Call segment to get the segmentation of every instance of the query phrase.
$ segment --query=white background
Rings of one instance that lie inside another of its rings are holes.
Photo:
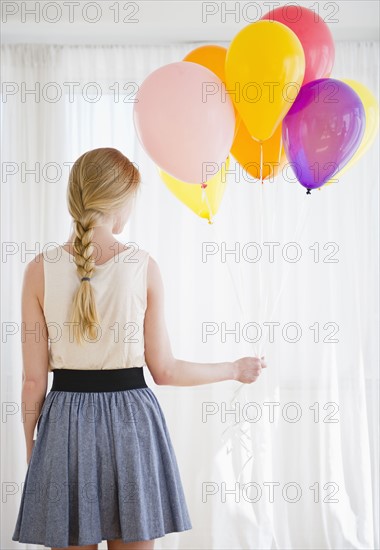
[[[142,190],[135,211],[120,241],[135,241],[158,261],[164,280],[166,296],[165,309],[174,354],[181,359],[203,362],[228,361],[257,351],[248,341],[217,335],[202,343],[202,322],[226,323],[229,330],[237,323],[266,319],[282,324],[296,321],[302,330],[302,338],[292,345],[279,335],[270,344],[264,336],[261,342],[269,368],[252,387],[232,382],[189,388],[158,387],[149,379],[163,407],[177,455],[193,525],[193,531],[170,535],[156,542],[156,548],[378,549],[378,329],[378,218],[379,190],[378,138],[368,153],[338,183],[307,196],[301,185],[280,179],[262,186],[245,178],[237,165],[238,179],[231,172],[223,202],[212,226],[196,216],[172,196],[159,179],[156,169],[137,140],[132,123],[132,103],[115,102],[112,94],[105,93],[97,104],[86,101],[79,95],[73,103],[21,102],[18,93],[2,104],[3,162],[24,163],[29,169],[37,162],[72,162],[86,149],[105,146],[117,147],[137,163],[142,174]],[[158,3],[147,3],[143,3],[141,23],[125,30],[102,21],[91,25],[54,26],[16,22],[4,25],[3,81],[26,82],[99,82],[105,92],[114,82],[140,82],[155,68],[180,59],[201,43],[216,40],[224,46],[245,23],[225,24],[218,20],[202,23],[193,11],[198,2]],[[24,265],[48,243],[63,243],[69,236],[70,222],[65,203],[67,172],[56,182],[37,181],[21,173],[2,182],[2,242],[18,242],[19,252],[2,262],[2,322],[20,323],[20,295]],[[357,79],[379,95],[378,5],[374,2],[340,2],[338,17],[342,22],[331,25],[336,41],[337,55],[332,77]],[[2,478],[6,493],[2,503],[2,548],[21,547],[10,541],[20,500],[20,488],[26,472],[25,452],[20,414],[5,415],[2,425]],[[266,241],[286,243],[297,241],[303,253],[299,262],[289,264],[279,255],[274,263],[222,262],[218,254],[202,262],[202,248],[205,242],[215,242],[217,247]],[[22,358],[18,334],[2,340],[2,403],[20,403]],[[234,428],[234,416],[221,417],[220,410],[256,402],[263,414],[258,422],[243,422]],[[256,504],[221,493],[223,482],[229,490],[240,484],[258,482],[264,494]],[[286,502],[281,491],[288,482],[298,483],[303,494],[297,503]],[[297,403],[303,416],[296,423],[284,420],[287,403]],[[322,327],[330,321],[339,325],[338,343],[322,342],[328,332]],[[338,263],[326,263],[325,243],[336,243]],[[217,483],[218,494],[202,502],[204,482]],[[218,413],[202,422],[202,408],[210,401]],[[332,490],[326,483],[338,486],[337,503],[323,502]],[[274,502],[269,502],[268,482],[280,483]],[[273,422],[269,422],[267,403],[278,403]],[[320,340],[317,344],[309,327],[319,322]],[[321,260],[314,262],[310,247],[318,243]],[[321,486],[319,502],[313,502],[313,484]],[[336,406],[340,408],[332,417],[337,423],[326,422]],[[270,314],[284,283],[276,310]],[[25,248],[36,252],[23,255]],[[312,412],[319,408],[318,420]]]

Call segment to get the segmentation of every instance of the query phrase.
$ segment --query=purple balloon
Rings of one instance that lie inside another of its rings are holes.
[[[360,144],[365,128],[365,111],[361,99],[355,91],[345,83],[335,79],[325,78],[310,82],[301,87],[300,91],[283,122],[282,132],[285,151],[288,159],[292,164],[298,180],[308,190],[319,188],[344,167],[354,154]]]

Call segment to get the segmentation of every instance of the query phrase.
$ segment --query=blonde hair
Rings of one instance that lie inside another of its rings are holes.
[[[83,336],[88,327],[90,339],[96,339],[97,335],[95,324],[99,325],[99,319],[93,289],[89,280],[81,281],[82,277],[87,277],[91,278],[96,270],[95,261],[93,254],[94,250],[93,239],[94,227],[110,215],[126,206],[128,200],[136,193],[140,183],[140,174],[136,166],[118,150],[113,148],[98,148],[85,153],[76,160],[70,172],[67,193],[67,202],[69,211],[73,219],[75,236],[74,245],[74,260],[79,278],[79,284],[74,296],[69,321],[73,323],[74,337],[78,344],[83,344]]]

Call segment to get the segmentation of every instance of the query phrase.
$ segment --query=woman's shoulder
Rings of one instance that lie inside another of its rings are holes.
[[[148,250],[141,247],[136,243],[134,242],[129,242],[124,245],[124,250],[121,252],[126,251],[130,253],[126,256],[131,259],[135,258],[134,262],[135,261],[146,260],[147,262],[150,257],[150,253]]]

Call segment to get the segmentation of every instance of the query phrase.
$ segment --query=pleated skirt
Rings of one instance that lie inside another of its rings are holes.
[[[63,369],[55,370],[52,388],[46,396],[37,424],[37,435],[27,470],[17,519],[12,541],[62,548],[67,546],[97,544],[104,540],[122,539],[125,543],[159,538],[169,533],[186,531],[192,528],[176,458],[162,409],[154,393],[145,383],[142,368],[91,371]]]

